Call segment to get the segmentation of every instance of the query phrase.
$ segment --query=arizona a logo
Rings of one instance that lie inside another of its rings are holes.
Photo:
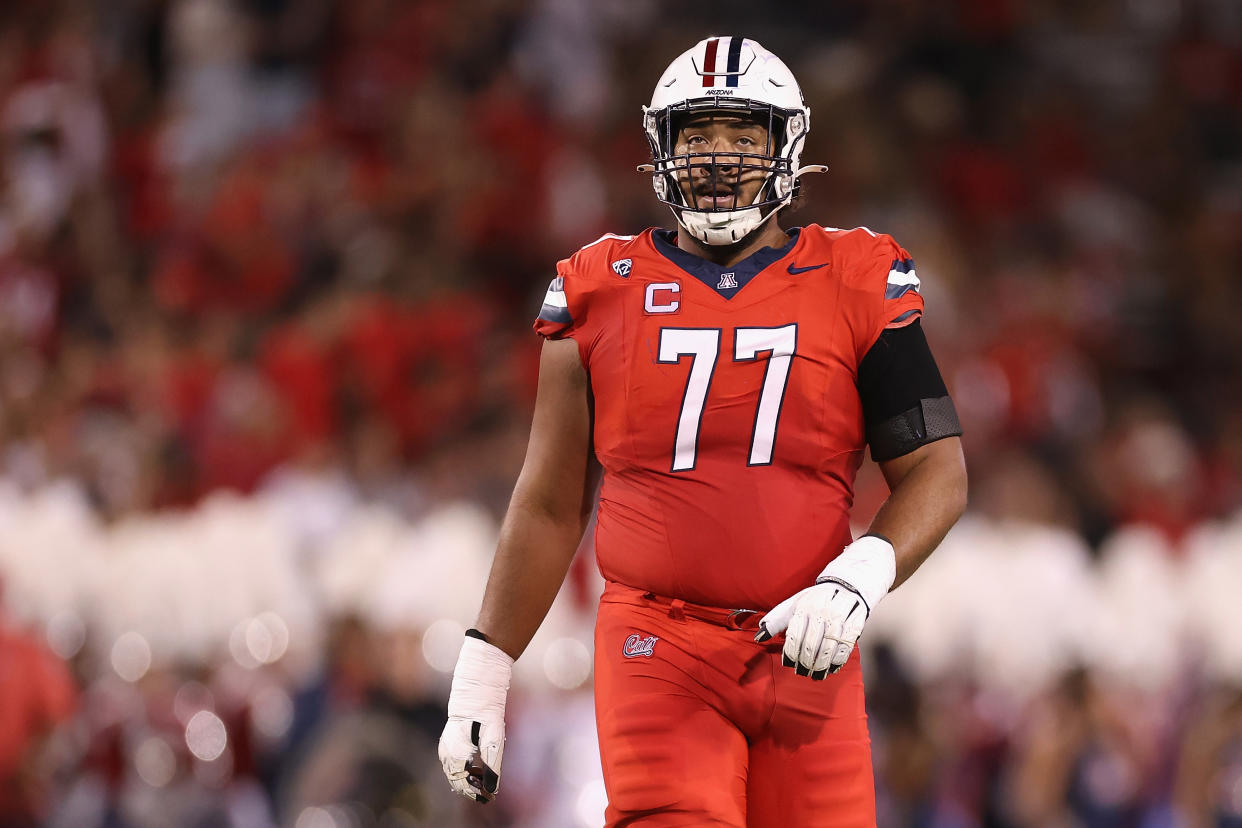
[[[625,258],[611,262],[611,267],[617,275],[626,278],[630,274],[632,267],[632,259]]]
[[[716,287],[717,290],[732,289],[737,288],[738,284],[736,280],[735,273],[731,272],[721,274],[719,281]]]
[[[653,635],[645,637],[637,634],[631,634],[625,641],[623,649],[624,656],[628,658],[641,657],[652,657],[655,645],[659,638]]]

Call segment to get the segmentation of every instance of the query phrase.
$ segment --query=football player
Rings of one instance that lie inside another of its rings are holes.
[[[648,166],[657,197],[671,208],[677,228],[604,236],[560,263],[534,327],[545,340],[529,450],[508,510],[480,615],[465,639],[455,671],[439,758],[454,789],[483,802],[497,793],[504,749],[504,717],[511,665],[527,645],[554,599],[594,505],[601,470],[595,545],[605,586],[596,626],[594,688],[610,825],[814,828],[875,825],[874,789],[856,639],[882,598],[921,564],[965,509],[966,478],[956,414],[919,323],[923,308],[914,261],[891,237],[863,228],[781,227],[776,218],[797,192],[800,160],[811,117],[794,76],[780,59],[749,38],[712,36],[678,57],[659,80],[642,120],[654,158]],[[892,491],[866,534],[852,539],[848,519],[855,476],[868,444]]]

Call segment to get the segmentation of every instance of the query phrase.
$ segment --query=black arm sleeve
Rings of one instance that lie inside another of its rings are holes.
[[[858,374],[858,387],[862,404],[867,437],[873,460],[880,461],[896,458],[934,441],[963,433],[955,410],[920,325],[917,321],[904,327],[885,330],[860,363]]]

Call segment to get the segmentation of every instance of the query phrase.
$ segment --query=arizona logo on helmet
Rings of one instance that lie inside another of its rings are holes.
[[[726,245],[738,243],[794,198],[799,174],[826,170],[820,165],[801,167],[798,160],[810,125],[810,113],[793,74],[778,57],[753,40],[740,37],[709,37],[675,59],[657,84],[650,105],[643,108],[645,129],[654,162],[639,169],[652,174],[654,190],[659,200],[669,206],[681,227],[707,245]],[[756,153],[716,152],[677,153],[676,140],[680,124],[699,114],[723,114],[745,118],[767,128],[768,145]],[[734,170],[739,180],[749,173],[763,176],[764,182],[750,204],[731,204],[704,209],[696,206],[686,185],[691,169]]]

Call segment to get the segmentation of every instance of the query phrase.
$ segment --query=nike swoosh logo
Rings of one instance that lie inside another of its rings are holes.
[[[788,274],[795,275],[822,268],[828,266],[830,263],[824,263],[803,267],[797,267],[792,263],[787,267]]]

